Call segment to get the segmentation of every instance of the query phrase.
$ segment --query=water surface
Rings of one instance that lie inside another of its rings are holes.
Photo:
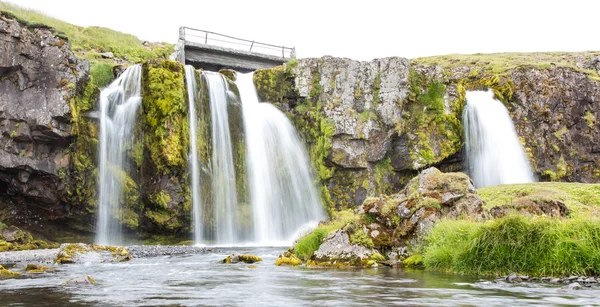
[[[118,306],[370,306],[378,305],[421,306],[600,306],[600,287],[587,288],[569,291],[561,289],[561,285],[530,283],[511,284],[473,277],[414,270],[410,271],[383,267],[371,269],[339,270],[278,267],[273,264],[276,258],[286,248],[221,248],[206,254],[135,259],[125,263],[77,264],[59,266],[56,272],[37,275],[32,278],[0,281],[0,301],[2,306]],[[263,257],[264,261],[254,266],[246,264],[223,264],[218,262],[232,252],[252,253]],[[98,285],[72,286],[60,285],[66,280],[88,274],[98,281]]]

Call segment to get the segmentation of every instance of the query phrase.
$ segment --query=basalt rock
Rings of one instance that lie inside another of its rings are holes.
[[[69,150],[72,134],[70,100],[88,80],[89,64],[85,61],[78,60],[70,50],[68,41],[55,33],[53,29],[40,26],[33,27],[22,24],[8,15],[0,14],[0,98],[0,219],[12,221],[19,224],[33,223],[39,220],[55,219],[68,213],[67,206],[67,179],[64,175],[71,162]]]

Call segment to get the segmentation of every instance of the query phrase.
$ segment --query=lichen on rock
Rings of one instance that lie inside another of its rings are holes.
[[[249,264],[262,261],[262,258],[254,255],[248,254],[233,254],[229,256],[222,260],[223,263],[229,264],[233,264],[241,262],[244,263],[249,263]]]
[[[122,247],[91,244],[75,243],[70,243],[68,244],[62,244],[58,253],[55,259],[55,263],[63,264],[78,263],[83,261],[88,262],[90,261],[103,263],[104,262],[122,262],[130,260],[131,256],[127,250]]]

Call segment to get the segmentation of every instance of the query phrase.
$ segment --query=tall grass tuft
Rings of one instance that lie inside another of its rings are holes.
[[[600,221],[592,218],[558,219],[539,217],[511,216],[483,223],[464,221],[441,221],[428,235],[423,253],[425,267],[431,269],[484,275],[507,274],[514,272],[536,276],[599,275],[600,271]]]

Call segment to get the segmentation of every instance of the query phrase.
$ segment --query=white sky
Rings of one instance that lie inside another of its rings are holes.
[[[386,1],[382,0],[356,1],[298,0],[294,1],[276,0],[201,0],[191,1],[175,0],[147,1],[109,0],[95,1],[73,0],[5,0],[81,26],[102,26],[138,36],[141,40],[176,42],[180,25],[277,45],[296,46],[298,57],[317,57],[328,55],[362,60],[390,56],[415,57],[455,53],[523,52],[528,51],[575,51],[600,50],[600,0],[541,1],[519,0],[474,1],[462,0],[440,0]]]

